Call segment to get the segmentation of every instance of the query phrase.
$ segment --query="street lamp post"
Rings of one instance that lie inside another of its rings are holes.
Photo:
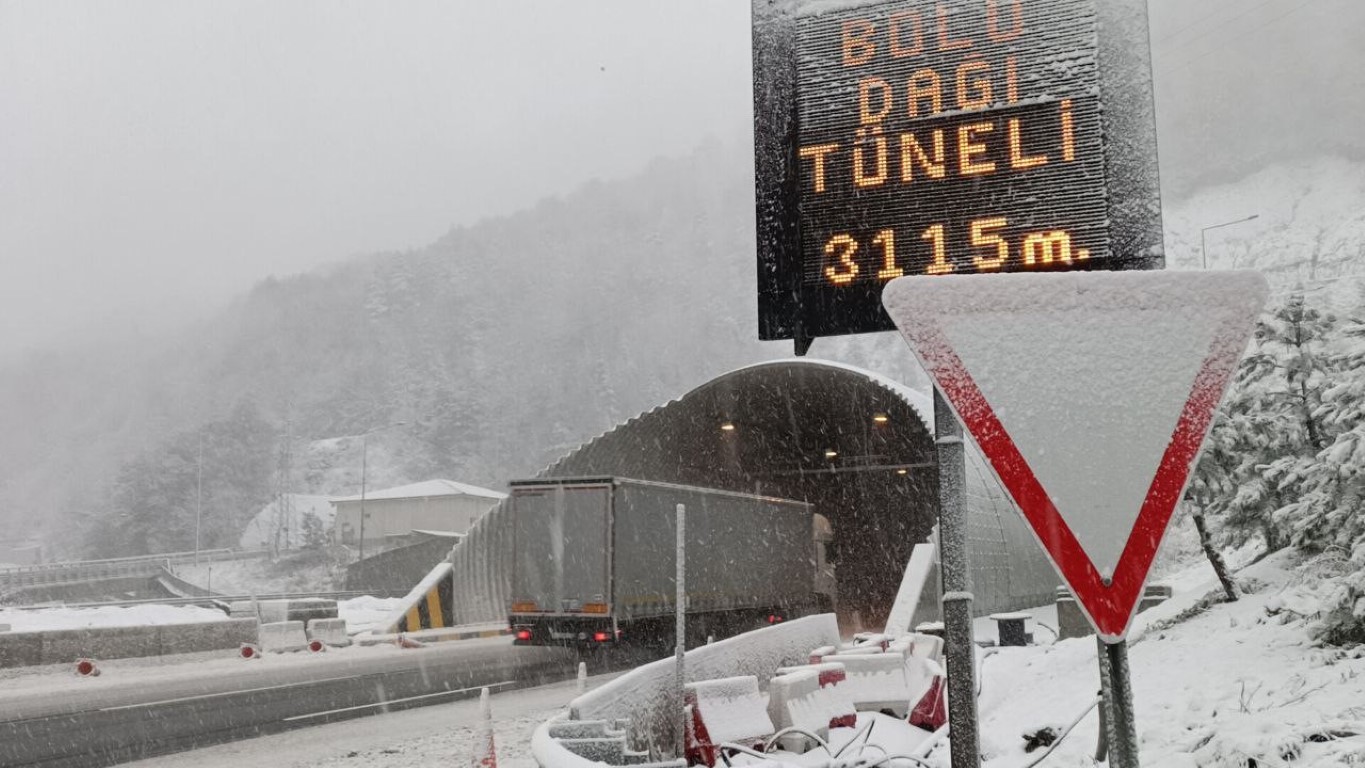
[[[405,421],[401,421],[379,427],[372,428],[362,434],[362,470],[359,515],[359,560],[364,560],[365,530],[365,523],[366,515],[365,511],[368,437],[372,433],[383,430],[405,425]]]
[[[200,560],[201,540],[202,502],[202,473],[203,451],[203,437],[202,432],[199,436],[196,475],[196,509],[195,542],[195,565],[197,566]]]
[[[1254,214],[1248,217],[1232,221],[1203,228],[1201,231],[1201,254],[1203,269],[1207,271],[1206,233],[1209,231],[1248,222],[1259,218],[1259,214]]]

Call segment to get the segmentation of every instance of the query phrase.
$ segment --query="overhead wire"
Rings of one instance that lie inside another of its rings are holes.
[[[1175,66],[1184,67],[1193,64],[1217,53],[1231,43],[1239,41],[1266,28],[1280,20],[1301,11],[1318,0],[1306,0],[1283,13],[1268,19],[1263,23],[1225,41],[1221,44],[1200,55],[1178,61]]]
[[[1185,41],[1186,44],[1199,40],[1222,29],[1224,25],[1229,24],[1258,10],[1279,1],[1280,0],[1263,0],[1252,7],[1243,7],[1240,12],[1221,20],[1221,25],[1217,25]],[[1162,39],[1159,44],[1170,42],[1187,31],[1196,27],[1206,20],[1216,17],[1226,9],[1222,9],[1203,17],[1199,20],[1183,28],[1179,31]]]

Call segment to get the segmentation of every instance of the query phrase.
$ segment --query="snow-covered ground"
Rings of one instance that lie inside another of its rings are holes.
[[[328,591],[339,589],[344,579],[344,571],[333,563],[319,559],[309,562],[296,555],[278,562],[272,562],[267,558],[209,563],[176,565],[176,576],[220,594],[242,595],[257,594],[277,594]]]
[[[14,632],[110,627],[144,626],[222,621],[227,617],[222,611],[203,607],[148,604],[124,607],[113,606],[93,608],[49,608],[37,610],[0,609],[0,625],[9,624]]]
[[[129,768],[177,768],[191,763],[197,768],[239,768],[243,766],[270,766],[274,768],[443,768],[475,764],[471,759],[478,722],[478,702],[474,699],[326,725],[132,763]],[[535,768],[530,751],[531,736],[536,727],[566,706],[577,695],[574,681],[492,695],[498,768]],[[606,676],[590,679],[591,687],[611,678]]]
[[[1297,581],[1289,554],[1281,552],[1239,573],[1248,593],[1237,604],[1209,603],[1201,599],[1216,585],[1210,580],[1139,616],[1131,649],[1136,713],[1143,765],[1177,768],[1244,768],[1249,765],[1365,766],[1365,648],[1346,650],[1312,647],[1304,622],[1277,611]],[[1094,638],[1081,638],[1041,647],[999,650],[983,665],[982,744],[987,766],[1013,767],[1027,763],[1022,734],[1048,726],[1061,729],[1085,709],[1099,688]],[[1092,711],[1047,763],[1062,768],[1092,765],[1098,715]],[[1347,733],[1363,734],[1348,738],[1334,738]]]
[[[1365,766],[1365,734],[1365,715],[1365,649],[1314,648],[1299,609],[1309,612],[1291,554],[1281,552],[1238,573],[1247,593],[1237,604],[1205,600],[1217,585],[1207,564],[1197,560],[1163,580],[1176,585],[1176,597],[1136,619],[1131,651],[1137,720],[1144,765],[1177,768],[1245,768],[1249,766]],[[478,712],[476,702],[467,701],[312,728],[196,751],[192,760],[198,768],[262,764],[302,767],[424,768],[468,761]],[[1013,768],[1026,765],[1040,753],[1025,753],[1023,735],[1049,726],[1060,730],[1087,708],[1098,690],[1095,640],[1089,637],[1049,644],[1043,632],[1041,646],[992,650],[982,666],[982,743],[986,768]],[[530,737],[536,725],[560,711],[574,696],[573,682],[493,696],[501,768],[531,768]],[[1091,767],[1098,722],[1092,710],[1044,764],[1060,768]],[[62,681],[40,673],[7,680],[5,686],[90,685],[89,679],[75,682],[64,668]],[[147,768],[187,764],[185,754],[136,763]],[[929,758],[932,766],[947,768],[947,752],[941,747]],[[239,661],[224,658],[202,663],[237,669]],[[993,638],[995,629],[988,622],[977,625],[980,637]],[[1052,618],[1045,608],[1034,613],[1044,623]],[[358,653],[394,652],[388,649],[351,649]],[[307,656],[271,663],[308,663]],[[168,667],[153,674],[174,676],[180,673]],[[129,660],[123,663],[146,665],[150,660]]]
[[[338,601],[338,613],[340,618],[346,620],[348,633],[352,634],[376,629],[385,624],[387,619],[403,605],[404,598],[379,598],[368,596],[364,596],[345,600]]]

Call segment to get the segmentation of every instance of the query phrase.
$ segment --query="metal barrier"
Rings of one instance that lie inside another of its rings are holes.
[[[259,558],[267,554],[267,550],[247,550],[217,549],[194,552],[180,552],[110,559],[51,563],[38,565],[0,568],[0,593],[8,589],[129,577],[156,577],[166,565],[199,562],[216,562]]]

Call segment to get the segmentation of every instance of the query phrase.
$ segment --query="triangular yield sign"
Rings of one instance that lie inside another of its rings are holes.
[[[1124,638],[1142,594],[1146,578],[1219,403],[1240,359],[1269,292],[1263,277],[1256,272],[1087,272],[1052,274],[909,277],[890,282],[882,297],[888,312],[1026,518],[1097,632],[1109,643]]]

